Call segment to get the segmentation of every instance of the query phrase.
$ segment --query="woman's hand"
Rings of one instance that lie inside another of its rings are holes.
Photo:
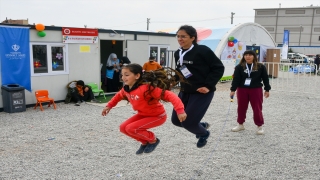
[[[182,122],[187,118],[187,114],[185,113],[181,114],[177,114],[179,121]]]
[[[109,107],[105,107],[102,111],[102,116],[105,116],[109,113],[110,109]]]
[[[267,98],[269,97],[269,92],[265,91],[264,93],[264,97]]]
[[[201,93],[205,94],[209,92],[209,89],[206,87],[200,87],[202,88],[198,88],[197,91]]]
[[[235,91],[231,91],[230,94],[230,98],[233,97],[234,97]]]

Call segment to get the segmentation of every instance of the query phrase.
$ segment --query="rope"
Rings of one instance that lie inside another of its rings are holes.
[[[227,121],[228,119],[228,117],[230,110],[231,103],[233,102],[233,95],[230,100],[228,111],[226,117],[226,121],[225,119],[224,124],[221,130],[217,141],[213,149],[210,154],[210,155],[206,160],[199,170],[196,170],[193,176],[192,176],[190,180],[195,180],[195,177],[197,173],[199,177],[200,173],[199,175],[200,169],[203,169],[203,168],[208,162],[212,157],[214,152],[217,147],[219,142],[220,142],[221,135],[222,135]]]

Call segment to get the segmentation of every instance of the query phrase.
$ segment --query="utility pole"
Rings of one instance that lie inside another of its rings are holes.
[[[147,30],[149,30],[149,28],[150,18],[147,18]]]
[[[233,15],[235,15],[235,13],[231,12],[231,24],[233,24]]]

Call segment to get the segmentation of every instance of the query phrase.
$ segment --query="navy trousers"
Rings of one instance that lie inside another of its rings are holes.
[[[173,110],[171,120],[174,125],[185,128],[185,129],[194,134],[199,136],[203,136],[207,135],[207,131],[200,123],[200,122],[204,116],[213,98],[214,94],[214,92],[210,92],[205,94],[202,94],[198,93],[192,94],[181,92],[180,92],[178,96],[182,101],[185,107],[185,111],[187,115],[186,121],[180,122],[178,118],[175,110]]]

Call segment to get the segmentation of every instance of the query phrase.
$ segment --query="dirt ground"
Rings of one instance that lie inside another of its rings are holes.
[[[231,83],[233,81],[227,81],[225,82],[219,82],[216,86],[216,91],[230,91]]]

